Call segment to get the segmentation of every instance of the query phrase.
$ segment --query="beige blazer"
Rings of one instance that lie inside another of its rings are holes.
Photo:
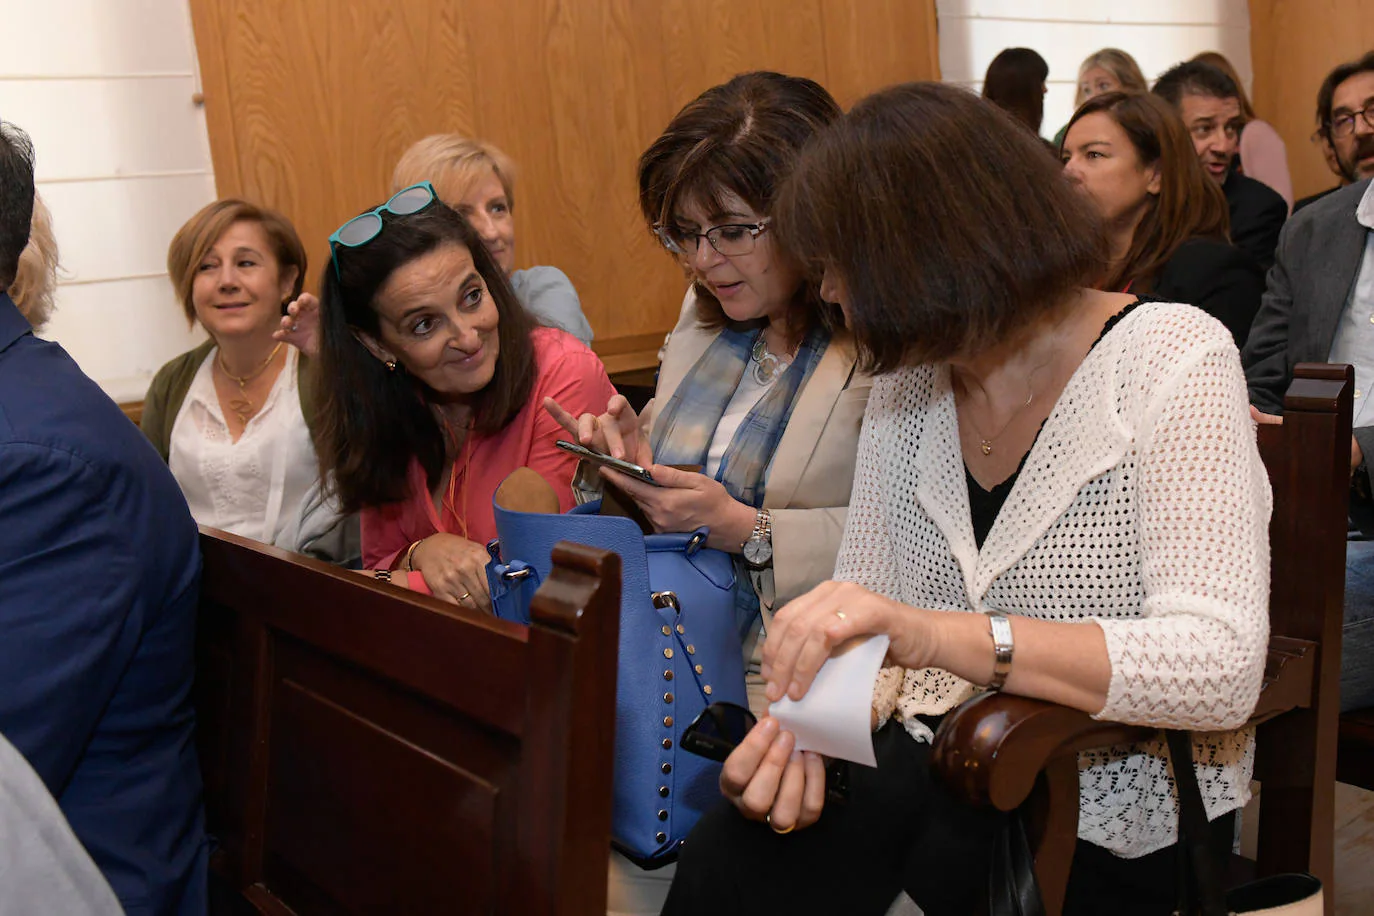
[[[859,434],[871,384],[870,377],[856,370],[856,352],[851,334],[839,329],[803,389],[766,475],[764,507],[773,510],[773,569],[753,578],[765,615],[832,576],[847,515]],[[659,405],[665,404],[719,333],[698,324],[694,308],[684,308],[682,318],[665,345],[655,396],[641,414],[643,428],[651,433]]]

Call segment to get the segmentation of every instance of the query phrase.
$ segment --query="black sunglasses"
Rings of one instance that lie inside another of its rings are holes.
[[[717,762],[723,762],[757,724],[757,719],[749,709],[730,702],[715,702],[704,708],[682,733],[680,744],[684,750]],[[849,762],[839,759],[831,759],[826,766],[826,794],[828,803],[843,803],[849,798]]]

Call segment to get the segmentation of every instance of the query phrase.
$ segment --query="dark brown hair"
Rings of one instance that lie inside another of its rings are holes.
[[[1010,113],[1038,134],[1043,120],[1043,106],[1048,65],[1038,53],[1028,48],[1008,48],[999,53],[987,67],[981,96]]]
[[[536,324],[517,299],[503,271],[494,263],[477,234],[461,216],[438,200],[422,211],[408,215],[382,214],[383,229],[375,239],[358,247],[338,250],[338,277],[331,263],[324,267],[321,288],[322,341],[318,369],[322,397],[316,446],[324,480],[332,476],[344,513],[401,500],[407,496],[407,476],[411,460],[418,459],[431,489],[442,476],[446,454],[445,433],[431,406],[431,391],[400,368],[390,372],[355,336],[356,331],[381,339],[376,296],[397,269],[448,244],[466,247],[497,308],[499,351],[492,380],[472,398],[473,432],[490,433],[502,429],[513,420],[531,396],[537,367],[531,336]]]
[[[760,71],[741,74],[724,84],[713,87],[685,106],[641,156],[638,167],[639,199],[642,214],[650,226],[668,222],[681,204],[694,200],[709,208],[724,209],[722,195],[734,192],[761,216],[771,215],[777,191],[803,146],[816,132],[840,116],[841,109],[825,89],[810,79]],[[723,327],[730,322],[717,300],[701,283],[696,285],[698,316],[706,327]],[[812,284],[805,283],[798,296],[808,318],[823,317],[826,310]],[[778,257],[789,258],[788,252],[778,247]]]
[[[1210,65],[1223,72],[1234,84],[1237,92],[1236,97],[1239,103],[1242,117],[1246,123],[1257,119],[1256,113],[1245,90],[1243,83],[1238,73],[1229,60],[1219,52],[1213,51],[1205,51],[1196,55],[1191,60]]]
[[[1005,112],[962,89],[932,82],[894,86],[865,98],[808,146],[775,206],[784,241],[812,266],[836,270],[848,291],[850,322],[865,369],[882,374],[903,366],[939,361],[1012,339],[1044,315],[1062,308],[1074,291],[1101,273],[1105,242],[1095,210],[1069,184],[1037,138]]]
[[[1207,175],[1178,113],[1165,101],[1155,94],[1111,92],[1090,99],[1070,118],[1064,137],[1082,117],[1098,112],[1106,114],[1125,131],[1143,167],[1157,166],[1160,174],[1160,188],[1134,232],[1126,257],[1104,278],[1103,289],[1116,290],[1131,284],[1133,292],[1150,292],[1160,270],[1184,241],[1201,236],[1229,240],[1229,208],[1222,189]]]
[[[1374,72],[1374,51],[1369,51],[1357,60],[1344,63],[1333,69],[1327,76],[1319,89],[1317,100],[1317,116],[1318,132],[1329,142],[1331,138],[1330,133],[1334,94],[1335,90],[1347,80],[1363,72]]]
[[[178,231],[170,244],[167,259],[168,272],[189,323],[195,324],[196,314],[192,296],[197,267],[231,225],[241,221],[256,222],[263,229],[282,273],[295,267],[296,277],[290,299],[301,296],[307,267],[306,251],[294,227],[286,217],[276,211],[237,198],[226,198],[207,205],[190,218]]]

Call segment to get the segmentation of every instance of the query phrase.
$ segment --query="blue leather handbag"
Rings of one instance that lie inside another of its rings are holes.
[[[615,551],[621,556],[623,575],[617,686],[617,713],[612,845],[642,868],[655,868],[676,860],[678,847],[704,811],[719,802],[719,764],[680,749],[680,734],[710,701],[724,700],[747,706],[741,642],[735,624],[733,559],[726,553],[705,547],[706,528],[689,534],[644,534],[631,518],[599,515],[600,502],[591,502],[562,515],[511,511],[494,504],[497,539],[488,546],[493,558],[487,570],[494,611],[505,619],[529,622],[529,602],[540,582],[550,574],[552,545],[563,539]]]

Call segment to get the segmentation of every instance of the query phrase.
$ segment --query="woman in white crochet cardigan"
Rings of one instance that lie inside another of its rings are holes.
[[[940,716],[979,690],[992,688],[1062,703],[1108,719],[1192,730],[1198,775],[1219,851],[1229,850],[1235,811],[1247,801],[1254,742],[1244,725],[1258,697],[1267,635],[1269,487],[1255,442],[1238,355],[1228,330],[1198,309],[1088,289],[1108,271],[1097,222],[1054,165],[1006,115],[958,88],[913,83],[871,95],[809,145],[778,204],[778,229],[798,256],[824,270],[823,296],[840,304],[875,380],[861,437],[849,518],[835,577],[778,612],[763,655],[770,699],[802,697],[830,651],[852,637],[885,633],[892,642],[874,697],[876,769],[852,766],[849,803],[827,805],[823,763],[765,717],[729,757],[720,782],[728,804],[703,819],[685,845],[665,912],[882,913],[901,890],[908,892],[929,916],[974,912],[996,818],[961,808],[928,777],[929,740]],[[1173,902],[1176,805],[1162,741],[1082,758],[1080,836],[1066,912],[1166,913]]]

